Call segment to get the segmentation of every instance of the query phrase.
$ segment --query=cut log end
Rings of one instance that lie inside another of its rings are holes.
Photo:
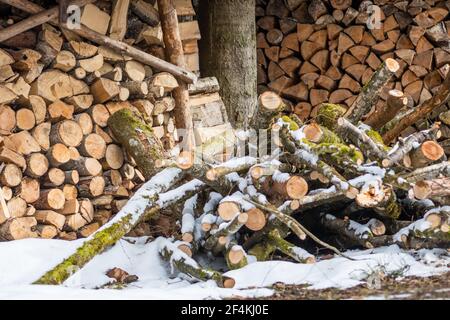
[[[219,214],[220,217],[225,221],[230,221],[238,214],[240,214],[240,206],[234,202],[229,201],[225,201],[220,203],[217,210]]]
[[[253,231],[258,231],[262,229],[263,229],[267,222],[266,216],[265,216],[264,212],[257,208],[253,208],[246,212],[247,216],[248,214],[248,219],[245,225],[247,228]]]

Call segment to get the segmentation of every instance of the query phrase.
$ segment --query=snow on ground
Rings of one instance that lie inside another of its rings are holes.
[[[123,240],[106,252],[98,256],[70,278],[61,286],[29,285],[37,278],[65,257],[70,252],[79,245],[78,241],[71,242],[59,240],[29,239],[0,243],[0,299],[218,299],[235,295],[254,297],[272,295],[272,290],[264,288],[278,282],[293,284],[310,284],[312,289],[319,289],[331,287],[346,288],[360,284],[374,271],[383,270],[388,273],[396,273],[405,276],[429,276],[449,271],[450,255],[444,250],[421,250],[415,253],[403,251],[396,246],[367,250],[350,251],[346,253],[358,261],[353,261],[339,257],[328,260],[324,260],[312,265],[305,265],[282,261],[255,262],[242,269],[226,273],[236,280],[236,287],[232,289],[219,289],[213,281],[192,284],[184,277],[171,274],[171,267],[159,258],[157,249],[160,239],[147,243],[145,238],[132,239],[135,243]],[[139,277],[138,281],[121,290],[113,289],[96,289],[112,281],[104,273],[112,267],[119,267]]]

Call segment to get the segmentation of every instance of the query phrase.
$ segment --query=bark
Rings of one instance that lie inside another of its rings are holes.
[[[383,63],[382,63],[372,76],[370,80],[362,89],[360,93],[357,98],[353,104],[347,111],[345,115],[351,123],[356,124],[362,119],[362,117],[368,113],[374,105],[377,100],[378,100],[380,92],[390,79],[394,73],[398,70],[400,66],[395,60],[389,58]]]
[[[154,134],[152,129],[142,121],[128,109],[123,109],[114,113],[108,120],[108,125],[117,140],[123,145],[133,158],[146,179],[148,179],[156,173],[158,169],[155,165],[155,161],[159,160],[164,158],[164,150],[162,145],[158,138]]]
[[[200,45],[202,54],[200,58],[202,73],[206,76],[216,76],[221,86],[220,94],[225,104],[230,121],[235,128],[247,128],[256,108],[257,80],[256,67],[255,4],[255,0],[214,0],[201,2],[200,18],[202,38]]]

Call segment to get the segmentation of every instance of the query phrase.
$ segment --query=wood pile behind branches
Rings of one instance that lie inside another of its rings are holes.
[[[121,209],[133,194],[153,173],[149,168],[136,167],[136,162],[108,125],[109,118],[117,111],[125,109],[140,116],[141,130],[151,130],[154,144],[163,152],[176,151],[175,145],[179,140],[172,110],[176,107],[172,92],[180,83],[171,73],[160,71],[106,46],[89,41],[66,29],[53,26],[51,21],[1,42],[0,55],[0,160],[3,164],[0,173],[1,192],[0,219],[0,238],[5,241],[32,237],[72,239],[89,236]],[[82,11],[82,23],[100,34],[107,34],[117,40],[125,40],[164,58],[162,34],[158,13],[154,6],[144,1],[116,1],[114,7],[110,1],[96,5],[88,4]],[[205,93],[209,103],[219,99],[217,80],[209,78],[200,80],[189,88],[197,107],[202,107]],[[190,49],[186,55],[197,54],[196,21],[189,21],[183,29],[185,43]],[[24,13],[13,8],[0,22],[5,28],[22,21]],[[180,4],[180,19],[192,20],[193,8],[185,1]],[[124,5],[132,7],[125,25],[121,21],[128,16]],[[27,21],[37,19],[31,16]]]
[[[387,1],[383,0],[365,1],[337,0],[256,0],[258,75],[259,93],[269,90],[279,93],[289,104],[293,111],[303,120],[316,116],[320,104],[324,102],[337,103],[349,108],[377,68],[388,58],[396,59],[399,64],[394,76],[379,94],[381,99],[373,101],[372,110],[363,121],[376,129],[391,142],[396,138],[386,134],[399,120],[436,93],[447,74],[450,61],[448,39],[450,22],[448,1],[432,0]],[[441,128],[443,138],[450,139],[447,105],[433,111],[428,117],[444,122]],[[394,107],[401,110],[391,122],[379,122],[385,115],[385,106],[400,95],[408,98]],[[401,129],[403,136],[427,128],[429,122],[426,117]]]

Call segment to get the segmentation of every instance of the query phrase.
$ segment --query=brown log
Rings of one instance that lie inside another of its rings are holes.
[[[440,159],[444,155],[444,151],[442,147],[438,143],[434,141],[425,141],[417,148],[409,153],[408,162],[409,166],[415,168],[419,168],[424,167],[432,162]]]
[[[55,238],[58,234],[58,232],[57,228],[52,225],[37,225],[36,228],[36,232],[38,233],[39,237],[46,239],[51,239]]]
[[[45,187],[56,187],[60,186],[64,183],[65,177],[65,172],[58,168],[51,168],[47,173],[45,177],[44,176],[43,185]]]
[[[48,171],[49,163],[48,159],[42,154],[40,153],[33,153],[27,157],[26,162],[27,160],[27,165],[25,173],[29,176],[33,178],[38,178],[42,176]]]
[[[38,234],[34,231],[31,230],[36,226],[37,222],[34,217],[22,217],[20,218],[10,219],[0,226],[0,238],[6,240],[16,240],[28,238],[37,238]]]
[[[365,121],[365,123],[373,128],[373,129],[378,130],[395,117],[401,109],[406,107],[408,103],[408,99],[403,92],[394,89],[389,91],[387,100],[385,105],[383,105],[383,108],[376,109]]]
[[[50,144],[62,143],[68,147],[75,147],[79,146],[83,138],[82,130],[78,123],[72,120],[64,120],[59,122],[52,126],[50,133]]]
[[[16,124],[18,129],[25,130],[31,130],[35,125],[35,118],[34,114],[31,110],[23,108],[16,111]]]
[[[105,180],[103,177],[97,176],[95,177],[87,177],[81,178],[78,184],[77,185],[78,191],[80,196],[89,198],[96,197],[102,194],[103,194],[105,186]]]
[[[91,157],[99,160],[100,159],[104,157],[106,152],[107,147],[105,142],[103,138],[99,135],[94,133],[92,133],[85,136],[78,150],[82,156]]]

